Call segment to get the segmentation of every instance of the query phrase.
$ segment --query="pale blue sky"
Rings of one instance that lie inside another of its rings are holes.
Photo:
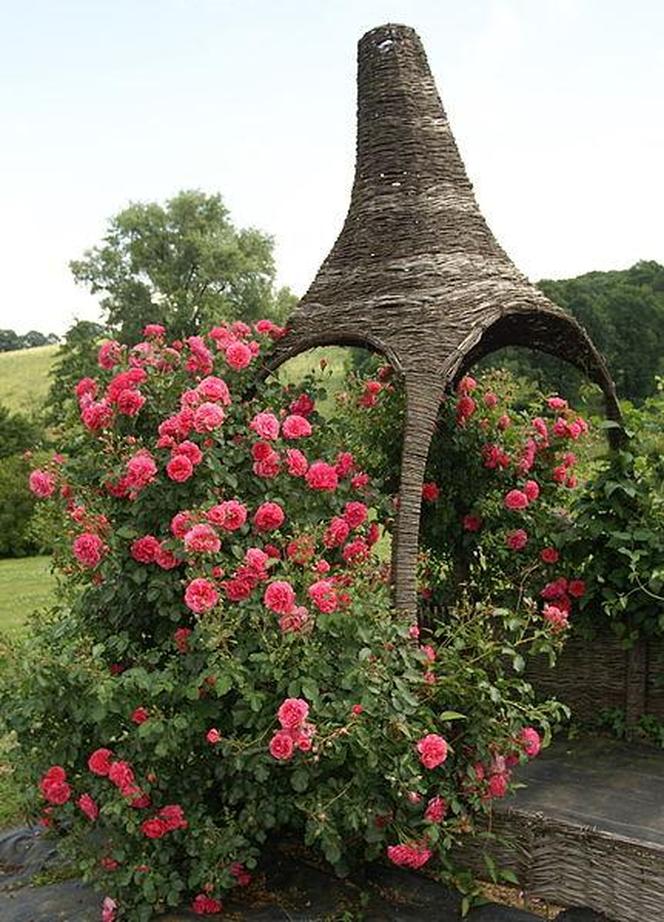
[[[353,169],[356,42],[365,30],[388,21],[412,24],[421,36],[481,206],[498,237],[520,267],[533,278],[569,276],[593,269],[623,268],[640,258],[664,260],[662,165],[664,161],[664,2],[653,0],[264,0],[0,0],[0,327],[62,332],[75,315],[94,318],[96,302],[70,280],[67,263],[100,238],[107,218],[131,200],[163,199],[185,187],[221,192],[238,224],[259,226],[276,236],[279,278],[301,295],[333,242],[345,214]]]

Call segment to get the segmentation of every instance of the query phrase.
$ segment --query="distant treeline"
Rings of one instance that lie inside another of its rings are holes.
[[[606,360],[617,387],[619,397],[638,403],[656,391],[655,377],[664,375],[664,267],[654,261],[640,261],[627,270],[601,272],[595,271],[567,280],[543,280],[537,284],[550,299],[574,315],[586,330]],[[535,380],[544,391],[563,393],[574,400],[583,381],[581,374],[566,364],[550,356],[521,349],[510,349],[494,354],[488,364],[506,366],[516,373]]]
[[[23,335],[17,334],[14,330],[6,329],[0,329],[0,352],[6,352],[19,350],[48,345],[56,344],[60,341],[60,337],[52,333],[46,335],[34,330],[32,330]]]

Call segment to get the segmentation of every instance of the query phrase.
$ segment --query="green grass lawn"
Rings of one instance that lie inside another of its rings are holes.
[[[55,582],[50,570],[50,558],[45,556],[0,560],[0,631],[11,635],[20,631],[28,616],[36,609],[47,605],[52,602]]]
[[[39,409],[43,403],[50,385],[49,372],[54,362],[58,345],[50,345],[29,349],[0,353],[0,403],[4,404],[14,411],[28,412]]]

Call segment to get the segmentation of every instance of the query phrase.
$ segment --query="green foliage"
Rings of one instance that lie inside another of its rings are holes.
[[[63,342],[58,349],[55,360],[49,372],[51,382],[45,408],[45,418],[50,425],[59,429],[71,423],[78,416],[74,388],[81,378],[94,375],[98,371],[97,356],[99,346],[104,336],[105,328],[96,322],[76,320],[65,335]]]
[[[7,407],[0,403],[0,460],[36,447],[41,434],[41,428],[35,420],[20,412],[13,412]]]
[[[0,557],[23,557],[36,553],[38,545],[30,529],[30,523],[35,503],[34,498],[28,489],[28,477],[32,466],[22,454],[5,457],[0,462]]]
[[[572,279],[540,281],[539,286],[553,301],[573,314],[586,329],[597,347],[605,357],[621,398],[640,401],[653,393],[655,376],[664,372],[664,267],[653,261],[641,261],[627,270],[589,273]],[[510,348],[487,360],[487,364],[504,366],[519,374],[538,382],[542,390],[561,393],[577,404],[583,378],[576,369],[550,356]]]
[[[199,191],[182,191],[165,203],[133,203],[111,219],[103,242],[70,264],[76,280],[98,294],[110,328],[123,342],[137,341],[145,324],[162,322],[174,337],[194,334],[204,326],[239,317],[255,320],[263,316],[283,319],[295,300],[286,289],[276,290],[272,238],[255,229],[237,229],[230,220],[228,212],[219,195],[207,195]]]

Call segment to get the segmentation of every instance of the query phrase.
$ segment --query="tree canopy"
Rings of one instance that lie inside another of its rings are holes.
[[[276,288],[272,237],[254,228],[239,229],[234,226],[220,195],[193,190],[180,192],[164,203],[133,203],[110,219],[106,233],[101,243],[70,264],[75,280],[88,287],[93,294],[102,294],[101,303],[108,324],[116,337],[125,342],[137,339],[146,323],[163,323],[174,336],[191,335],[206,326],[241,316],[249,321],[265,317],[282,320],[295,298],[288,290]]]

